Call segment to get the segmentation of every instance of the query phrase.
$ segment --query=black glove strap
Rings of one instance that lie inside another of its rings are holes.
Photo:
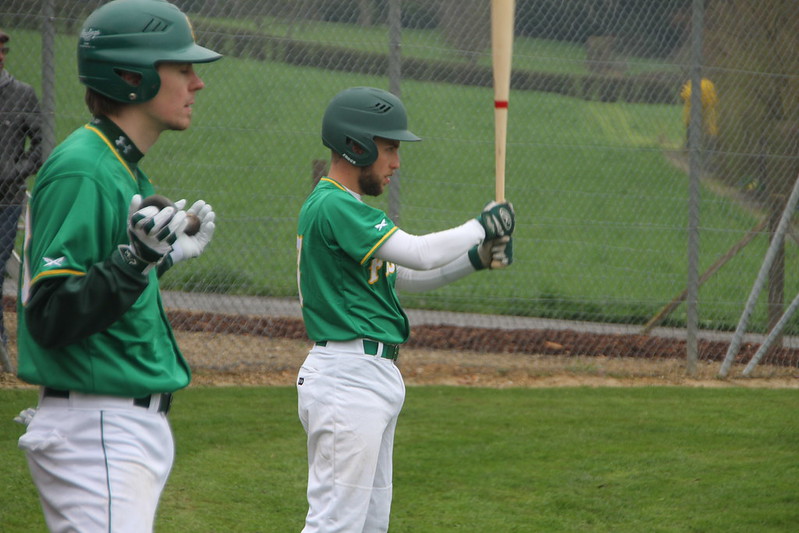
[[[128,245],[119,245],[118,249],[124,262],[140,273],[144,274],[148,273],[152,263],[146,261],[135,254],[132,246]]]

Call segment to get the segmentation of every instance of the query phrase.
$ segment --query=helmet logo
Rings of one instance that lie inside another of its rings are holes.
[[[101,32],[100,30],[90,28],[86,28],[81,31],[80,35],[80,39],[82,42],[86,42],[90,41],[99,36],[100,36]]]

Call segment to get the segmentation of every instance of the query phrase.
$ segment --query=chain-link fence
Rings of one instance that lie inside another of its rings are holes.
[[[516,206],[515,264],[505,272],[481,272],[435,292],[400,295],[414,323],[454,324],[519,331],[578,331],[633,339],[643,347],[642,338],[675,339],[678,357],[717,366],[743,311],[799,169],[799,4],[793,0],[563,0],[517,0],[508,138],[506,195]],[[227,319],[201,321],[207,329],[254,328],[267,316],[297,317],[295,240],[297,211],[330,157],[320,140],[321,116],[329,99],[345,87],[368,84],[398,92],[408,108],[411,129],[425,140],[402,148],[402,167],[386,195],[368,202],[382,208],[408,232],[421,234],[451,227],[475,216],[493,195],[493,103],[488,0],[191,0],[174,2],[190,14],[199,42],[226,55],[222,61],[197,67],[207,86],[198,96],[191,130],[165,134],[142,164],[162,193],[173,198],[204,199],[214,204],[219,220],[214,242],[201,259],[176,266],[161,282],[171,308]],[[75,51],[79,27],[99,1],[5,0],[0,8],[0,27],[12,36],[5,69],[34,86],[41,99],[52,146],[88,119],[76,73]],[[751,312],[744,347],[770,329],[799,289],[797,234],[789,224]],[[797,366],[792,337],[798,326],[789,320],[782,339],[760,365]],[[603,348],[589,339],[576,348],[550,342],[553,354],[601,353]],[[176,328],[198,315],[175,313]],[[658,343],[644,354],[604,354],[658,356]],[[517,342],[511,349],[536,351]]]

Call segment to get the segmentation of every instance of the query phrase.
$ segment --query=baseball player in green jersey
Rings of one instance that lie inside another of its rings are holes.
[[[174,459],[173,437],[166,417],[173,392],[189,385],[190,368],[179,350],[161,300],[158,278],[175,262],[200,255],[214,234],[215,216],[211,206],[200,199],[188,210],[202,219],[199,231],[191,237],[184,232],[186,222],[185,200],[169,207],[142,207],[142,198],[154,193],[153,185],[138,164],[165,130],[184,130],[190,126],[196,94],[205,86],[192,65],[218,60],[220,54],[196,44],[188,18],[175,6],[162,0],[115,0],[98,8],[85,21],[78,43],[78,69],[93,120],[77,130],[53,150],[38,175],[27,212],[22,275],[18,303],[19,378],[40,386],[39,404],[18,444],[25,452],[50,531],[56,532],[152,532],[157,505]]]
[[[395,95],[376,88],[356,87],[342,91],[331,100],[324,114],[322,129],[323,144],[331,149],[330,173],[321,179],[300,210],[297,241],[299,294],[307,334],[314,344],[299,372],[297,381],[299,417],[307,435],[309,469],[307,495],[309,506],[303,533],[362,532],[384,532],[388,529],[392,490],[392,463],[394,432],[406,390],[396,362],[400,345],[409,338],[409,324],[395,290],[421,291],[433,289],[485,268],[504,268],[512,262],[511,235],[516,224],[512,204],[490,202],[478,217],[451,229],[418,237],[400,230],[382,211],[364,203],[361,197],[380,195],[400,165],[400,142],[421,140],[408,129],[405,107]]]

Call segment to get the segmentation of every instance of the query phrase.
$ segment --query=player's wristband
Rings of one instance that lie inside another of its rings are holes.
[[[123,262],[131,267],[138,272],[145,275],[148,274],[153,265],[154,264],[144,260],[135,253],[132,246],[128,245],[119,245],[118,249]]]
[[[486,268],[486,266],[483,262],[480,256],[479,251],[479,245],[474,245],[468,252],[468,256],[471,263],[475,270],[481,270]]]

